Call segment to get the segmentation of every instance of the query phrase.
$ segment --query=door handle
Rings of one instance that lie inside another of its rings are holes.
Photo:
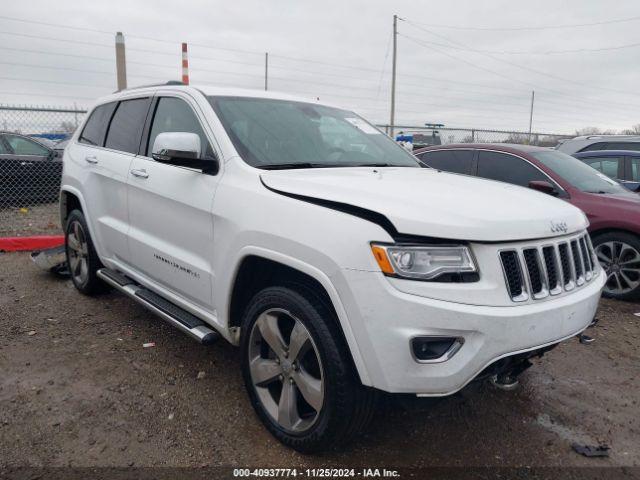
[[[135,169],[130,171],[131,174],[137,177],[145,179],[149,177],[149,174],[143,169]]]
[[[86,162],[90,164],[97,164],[98,162],[98,160],[96,156],[86,156],[85,159]]]

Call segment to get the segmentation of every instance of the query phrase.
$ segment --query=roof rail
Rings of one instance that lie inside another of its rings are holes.
[[[186,84],[181,81],[177,80],[170,80],[164,83],[150,84],[149,84],[132,87],[121,90],[117,90],[112,93],[117,93],[119,92],[139,89],[152,87],[167,86],[186,86]]]

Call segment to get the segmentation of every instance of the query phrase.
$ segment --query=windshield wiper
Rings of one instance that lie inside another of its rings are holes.
[[[586,193],[597,194],[607,194],[609,193],[601,190],[597,191],[586,191]]]

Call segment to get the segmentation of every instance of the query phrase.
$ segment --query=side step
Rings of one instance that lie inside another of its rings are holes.
[[[103,268],[97,271],[97,276],[114,288],[122,292],[154,313],[172,325],[206,346],[215,342],[221,335],[199,318],[144,287],[119,272],[107,268]]]

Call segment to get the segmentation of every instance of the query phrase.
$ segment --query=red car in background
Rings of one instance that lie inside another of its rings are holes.
[[[522,145],[500,144],[450,144],[425,148],[412,152],[426,165],[440,170],[510,183],[533,189],[566,200],[584,211],[590,222],[590,234],[598,257],[609,278],[603,292],[606,296],[627,300],[640,299],[640,197],[591,167],[564,153],[546,148]]]

